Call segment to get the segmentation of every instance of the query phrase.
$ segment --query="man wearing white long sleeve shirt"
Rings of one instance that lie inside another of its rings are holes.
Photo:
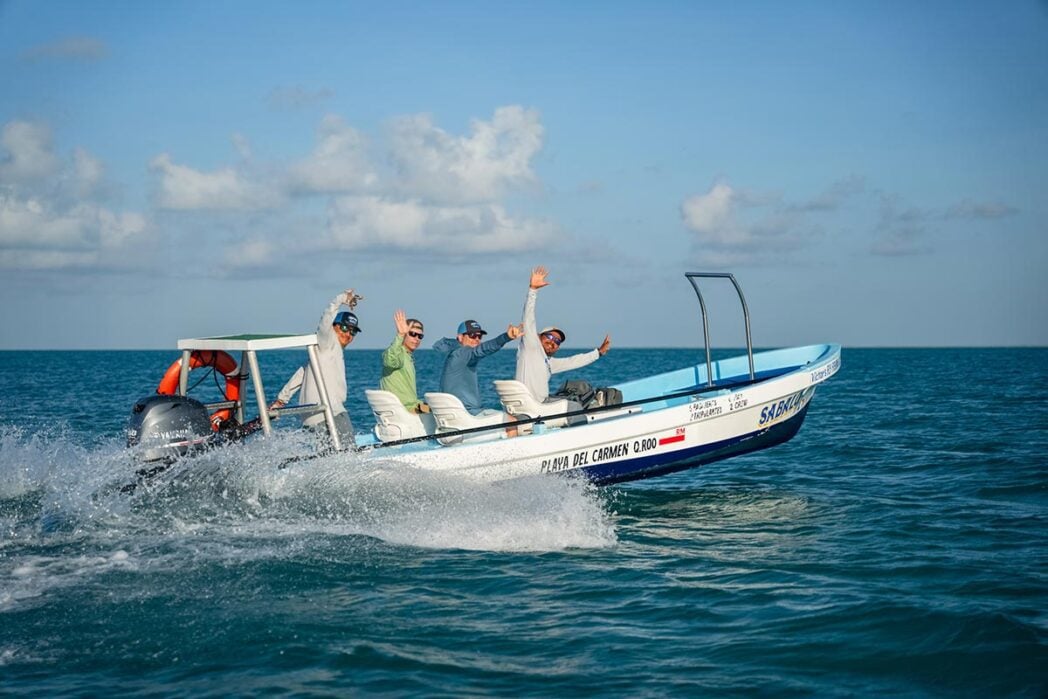
[[[606,335],[601,345],[594,350],[564,358],[553,357],[566,337],[560,328],[550,327],[538,332],[535,317],[535,306],[538,290],[550,283],[546,279],[548,271],[540,265],[532,271],[529,288],[523,312],[523,332],[518,350],[515,379],[525,385],[537,400],[546,401],[549,397],[549,380],[551,375],[586,366],[603,356],[610,349],[610,336]]]
[[[352,446],[353,429],[344,404],[347,396],[347,385],[343,350],[360,331],[357,316],[350,311],[337,312],[342,304],[353,308],[361,298],[350,289],[340,294],[331,301],[322,314],[317,331],[319,369],[323,378],[341,442],[347,446]],[[301,389],[299,405],[318,404],[322,402],[319,389],[307,362],[296,371],[281,390],[271,407],[278,408],[284,406]],[[303,425],[309,429],[324,430],[324,413],[318,412],[303,419]]]

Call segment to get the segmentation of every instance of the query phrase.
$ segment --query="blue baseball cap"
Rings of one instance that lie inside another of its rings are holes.
[[[333,322],[333,326],[340,326],[344,332],[351,330],[354,330],[354,334],[362,331],[359,327],[357,315],[349,311],[343,311],[337,314]]]
[[[457,333],[461,335],[465,334],[466,335],[478,333],[485,336],[487,332],[483,330],[479,323],[474,320],[466,320],[459,324]]]

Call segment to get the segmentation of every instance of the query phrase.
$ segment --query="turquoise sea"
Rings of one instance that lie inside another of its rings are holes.
[[[347,453],[278,470],[275,466],[304,445],[287,417],[276,434],[183,462],[149,488],[128,496],[115,488],[134,469],[123,449],[122,428],[133,400],[152,392],[176,352],[0,352],[0,694],[7,696],[797,696],[1048,696],[1048,349],[844,349],[842,371],[817,391],[804,427],[791,443],[650,481],[598,489],[555,476],[484,487]],[[602,385],[695,363],[695,350],[617,349],[576,375]],[[352,416],[359,429],[372,426],[361,389],[378,384],[378,351],[348,350]],[[273,392],[302,357],[272,352],[261,359]],[[512,374],[513,352],[506,350],[481,364],[487,380]],[[436,388],[437,357],[419,352],[419,385]]]

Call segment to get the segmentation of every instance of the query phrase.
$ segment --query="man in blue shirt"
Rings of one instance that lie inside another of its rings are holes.
[[[496,352],[509,342],[520,337],[522,330],[521,326],[509,325],[506,332],[482,343],[482,337],[488,333],[474,320],[467,320],[458,325],[457,339],[443,338],[434,344],[434,350],[447,354],[440,380],[440,391],[452,394],[459,398],[468,412],[476,416],[485,412],[481,403],[477,371],[477,365],[481,359]]]

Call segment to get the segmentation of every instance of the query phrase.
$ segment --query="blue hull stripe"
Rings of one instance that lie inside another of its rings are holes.
[[[591,466],[580,469],[587,479],[599,485],[642,479],[688,469],[730,457],[753,452],[783,443],[792,438],[800,428],[808,409],[808,404],[797,414],[782,422],[769,428],[719,442],[697,446],[686,450],[646,456],[599,466]]]

